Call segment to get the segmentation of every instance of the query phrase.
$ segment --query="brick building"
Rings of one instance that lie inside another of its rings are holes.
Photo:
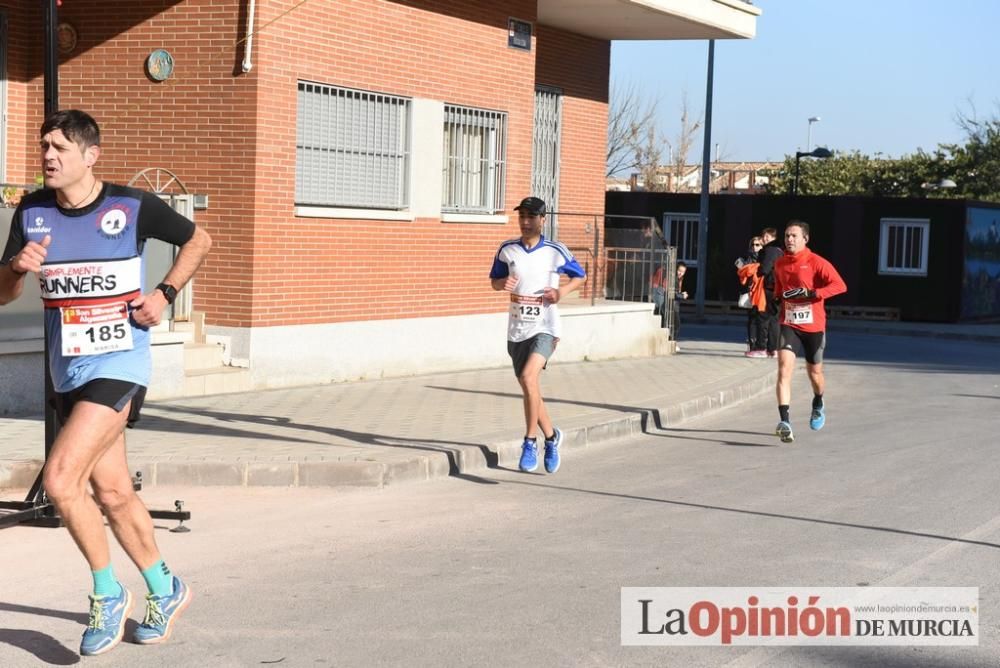
[[[505,308],[504,296],[491,291],[486,276],[497,243],[518,233],[511,209],[526,194],[542,195],[557,211],[599,213],[604,211],[604,166],[611,39],[752,38],[759,9],[739,0],[691,0],[685,3],[551,0],[129,0],[63,0],[59,12],[59,107],[87,109],[101,123],[104,139],[98,175],[125,184],[147,169],[139,184],[158,189],[169,174],[167,193],[198,196],[194,218],[214,236],[214,249],[191,289],[194,312],[203,313],[208,333],[227,339],[231,357],[249,368],[258,387],[414,372],[482,363],[480,335],[503,341],[495,322]],[[0,0],[2,101],[6,122],[0,132],[1,182],[32,183],[37,173],[36,134],[43,115],[43,3],[39,0]],[[549,233],[572,247],[591,243],[586,217],[555,216]]]

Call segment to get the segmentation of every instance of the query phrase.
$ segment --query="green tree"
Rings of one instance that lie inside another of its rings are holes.
[[[973,108],[971,113],[959,113],[956,119],[966,136],[964,143],[939,145],[932,154],[919,149],[915,153],[896,158],[884,158],[879,154],[869,156],[856,151],[838,154],[828,159],[800,158],[798,193],[804,195],[852,195],[894,197],[955,197],[1000,202],[1000,115],[978,121]],[[769,177],[767,191],[774,194],[789,194],[795,172],[795,156],[787,156],[781,169],[763,173]],[[944,179],[951,179],[957,186],[953,189],[932,188],[927,185],[940,183]]]
[[[986,120],[977,120],[974,108],[970,114],[959,113],[955,119],[966,134],[965,144],[951,144],[940,147],[950,153],[949,176],[957,185],[955,195],[964,198],[1000,202],[1000,116],[996,115]]]
[[[828,159],[800,158],[798,193],[804,195],[850,195],[900,197],[940,196],[941,191],[927,190],[924,184],[940,181],[944,157],[943,153],[928,154],[919,149],[915,154],[904,156],[898,159],[874,157],[855,151],[837,155]],[[795,157],[787,156],[781,169],[769,174],[768,192],[778,194],[790,193],[795,171]]]

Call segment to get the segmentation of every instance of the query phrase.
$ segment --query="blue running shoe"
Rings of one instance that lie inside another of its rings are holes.
[[[825,406],[820,406],[822,407],[812,409],[810,421],[810,428],[813,430],[821,430],[825,424]]]
[[[117,596],[89,596],[91,604],[88,625],[83,635],[80,648],[81,655],[92,656],[103,654],[114,648],[123,638],[125,627],[125,622],[133,607],[133,598],[128,589],[121,585],[121,593]]]
[[[547,473],[554,473],[558,471],[561,461],[560,455],[558,449],[563,439],[563,434],[560,429],[554,427],[554,436],[552,440],[545,439],[544,450],[544,466]]]
[[[519,465],[520,470],[524,472],[533,472],[538,468],[537,449],[537,443],[533,440],[525,439],[522,448],[522,454],[520,458]]]
[[[146,613],[143,621],[136,630],[134,638],[135,642],[142,644],[155,644],[165,642],[170,636],[173,625],[180,614],[189,604],[192,596],[190,588],[174,575],[173,580],[173,591],[170,595],[159,597],[149,593],[146,597]]]
[[[794,441],[794,438],[792,428],[789,422],[781,421],[776,427],[775,434],[779,436],[781,441],[785,443],[789,443]]]

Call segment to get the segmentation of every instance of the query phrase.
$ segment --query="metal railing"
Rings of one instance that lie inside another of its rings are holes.
[[[676,283],[676,248],[672,247],[654,249],[644,248],[627,248],[609,247],[605,249],[605,297],[610,300],[652,302],[656,307],[655,312],[661,316],[661,323],[665,326],[674,307]]]

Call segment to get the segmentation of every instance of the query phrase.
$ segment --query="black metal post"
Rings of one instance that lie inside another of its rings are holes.
[[[57,36],[58,16],[57,0],[42,0],[45,10],[45,33],[44,46],[45,50],[44,69],[44,112],[46,116],[58,110],[59,106],[58,99],[58,40]]]
[[[58,9],[57,0],[43,0],[45,4],[45,92],[44,111],[46,117],[59,110],[58,93],[58,38],[57,34],[58,18]],[[49,339],[46,325],[44,350],[45,424],[45,459],[47,459],[61,426],[54,406],[55,392],[51,377],[49,361]],[[44,491],[39,484],[38,500],[45,503]]]
[[[0,508],[18,511],[0,516],[0,529],[23,523],[54,527],[62,524],[51,502],[47,499],[42,483],[42,471],[35,480],[23,502],[0,502]],[[57,0],[42,0],[44,15],[44,111],[45,117],[58,110],[58,46],[57,35],[58,15]],[[44,454],[47,459],[61,426],[53,403],[55,392],[50,373],[48,331],[45,325],[44,339],[43,368],[45,393],[44,398],[45,431],[44,438]]]
[[[711,153],[712,106],[713,96],[714,62],[714,40],[709,40],[704,135],[703,149],[702,180],[698,233],[696,295],[696,314],[698,318],[704,318],[705,295],[707,275],[707,232],[708,220]],[[676,284],[676,276],[671,276],[671,281]]]

